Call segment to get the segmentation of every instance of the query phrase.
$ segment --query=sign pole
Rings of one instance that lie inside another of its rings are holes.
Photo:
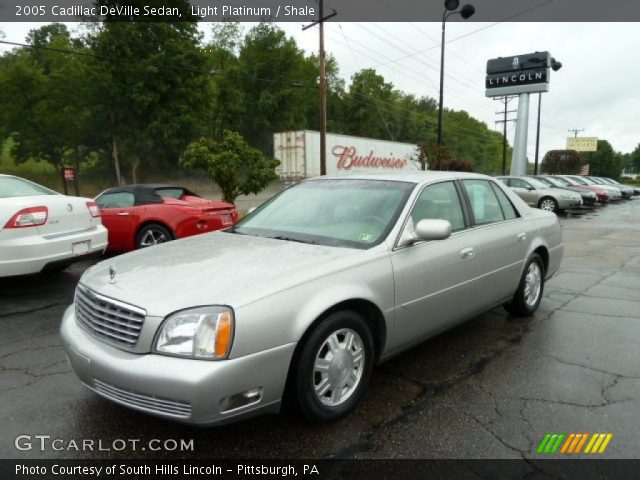
[[[529,93],[521,93],[519,96],[518,110],[517,117],[512,160],[511,164],[510,175],[515,176],[523,176],[527,174],[527,145],[528,131],[529,109]]]

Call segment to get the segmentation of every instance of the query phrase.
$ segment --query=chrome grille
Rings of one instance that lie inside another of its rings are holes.
[[[148,411],[186,418],[191,415],[191,404],[189,403],[146,395],[123,389],[94,378],[94,388],[97,393],[114,401],[133,407],[141,408]]]
[[[81,285],[77,285],[75,299],[75,313],[77,322],[96,336],[107,339],[112,342],[129,347],[134,347],[137,343],[147,311],[103,296]]]

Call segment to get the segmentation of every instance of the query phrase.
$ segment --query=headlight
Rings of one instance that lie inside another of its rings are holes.
[[[234,316],[232,308],[221,306],[204,306],[180,311],[170,315],[163,322],[157,335],[155,349],[159,353],[201,359],[223,359],[228,357],[230,351],[234,330]]]
[[[574,199],[576,198],[571,195],[560,195],[561,198],[565,200],[576,200]]]

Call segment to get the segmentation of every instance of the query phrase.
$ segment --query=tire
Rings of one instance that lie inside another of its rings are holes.
[[[539,201],[538,206],[538,208],[542,210],[549,211],[556,213],[558,212],[558,203],[554,198],[550,197],[544,197]]]
[[[141,228],[136,235],[136,249],[144,248],[173,240],[173,236],[170,230],[165,226],[158,223],[150,223]]]
[[[374,346],[372,333],[362,315],[354,311],[346,310],[333,313],[319,323],[304,343],[297,361],[293,366],[292,388],[294,392],[294,400],[300,412],[309,420],[316,423],[325,423],[337,421],[347,415],[361,400],[371,375],[374,361]],[[347,342],[351,342],[351,348],[347,348]]]
[[[544,289],[545,270],[543,261],[539,255],[534,253],[527,262],[521,279],[518,288],[511,301],[503,306],[512,315],[524,317],[532,316],[538,308],[541,301]],[[538,290],[534,298],[532,295],[531,285],[537,275],[539,288],[536,288],[534,282],[534,288]]]

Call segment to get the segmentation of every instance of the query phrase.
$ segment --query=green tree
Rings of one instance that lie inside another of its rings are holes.
[[[72,40],[66,27],[61,24],[50,24],[31,31],[27,38],[28,43],[37,48],[17,50],[5,55],[2,60],[3,66],[0,75],[0,104],[8,106],[0,110],[0,138],[10,136],[13,141],[11,152],[16,164],[31,159],[47,162],[54,166],[61,176],[64,164],[78,164],[87,152],[84,143],[87,132],[85,121],[89,116],[85,94],[87,84],[85,58],[74,55],[63,55],[45,48],[67,50],[80,47],[77,41]]]
[[[256,194],[263,190],[268,184],[276,179],[275,167],[279,164],[278,160],[265,156],[258,150],[248,145],[238,132],[225,131],[223,141],[217,141],[207,138],[202,138],[191,143],[186,149],[180,161],[181,166],[188,169],[203,169],[220,188],[225,202],[234,203],[238,195]]]
[[[175,23],[107,21],[96,26],[87,38],[87,42],[96,58],[92,59],[92,65],[90,82],[92,86],[92,117],[96,131],[101,133],[94,139],[100,147],[110,150],[118,183],[125,183],[124,168],[128,166],[133,183],[137,182],[140,169],[176,167],[180,154],[189,143],[206,132],[211,113],[210,79],[207,73],[207,59],[200,45],[201,35],[195,22],[184,21]],[[170,4],[188,10],[188,3],[183,0],[172,0]]]
[[[583,162],[577,151],[573,150],[550,150],[545,155],[541,164],[541,172],[549,174],[567,174],[574,175],[579,173]]]
[[[622,170],[622,158],[614,152],[614,150],[610,143],[606,140],[598,140],[597,151],[588,156],[588,162],[590,166],[590,174],[594,176],[598,176],[616,179],[620,177]]]
[[[630,155],[631,171],[638,172],[640,172],[640,144],[639,144]]]
[[[229,81],[233,81],[242,91],[240,99],[244,104],[237,119],[237,129],[249,143],[267,154],[273,150],[273,132],[307,128],[311,106],[317,97],[317,90],[309,87],[316,84],[318,73],[313,63],[297,45],[294,39],[286,36],[285,32],[273,24],[261,23],[248,32],[240,49],[237,66],[226,71]],[[235,100],[230,97],[227,104]]]

